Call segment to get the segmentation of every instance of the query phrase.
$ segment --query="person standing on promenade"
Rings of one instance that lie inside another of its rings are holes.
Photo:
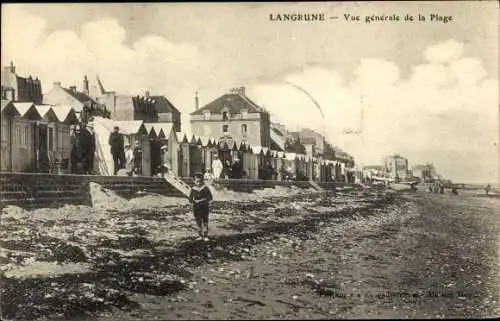
[[[125,143],[125,160],[127,175],[129,176],[133,176],[134,166],[133,159],[134,157],[133,152],[129,143]]]
[[[208,241],[208,230],[209,208],[209,204],[213,199],[211,192],[208,186],[204,184],[203,175],[200,173],[196,173],[194,176],[194,185],[191,189],[189,196],[189,200],[192,205],[193,203],[193,212],[198,228],[199,238],[198,236],[197,240],[201,240]]]
[[[134,174],[137,175],[142,175],[142,149],[139,141],[136,140],[134,144],[135,146],[133,151],[134,167]]]
[[[223,165],[221,161],[218,156],[219,155],[214,155],[214,159],[212,163],[213,178],[216,180],[220,178],[223,169]]]
[[[114,175],[117,175],[117,172],[125,166],[125,159],[124,140],[123,135],[119,133],[119,127],[115,126],[113,131],[110,135],[109,140],[109,144],[111,149],[111,153],[113,157],[114,165]]]

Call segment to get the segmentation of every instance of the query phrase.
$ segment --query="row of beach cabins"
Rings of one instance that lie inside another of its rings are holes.
[[[276,173],[283,169],[293,173],[294,179],[310,179],[318,181],[336,181],[354,182],[354,172],[352,160],[338,157],[334,160],[327,160],[305,155],[273,150],[260,146],[251,146],[242,141],[224,138],[208,137],[199,137],[187,132],[175,132],[172,123],[146,123],[142,121],[117,121],[100,117],[95,117],[88,123],[88,127],[95,137],[96,146],[93,173],[97,175],[113,175],[113,161],[108,142],[108,138],[114,127],[117,125],[132,149],[139,147],[142,151],[142,176],[152,176],[156,174],[155,170],[161,163],[161,146],[167,145],[167,157],[171,166],[171,172],[180,177],[190,177],[196,172],[205,172],[211,169],[214,155],[218,155],[222,162],[232,162],[238,158],[247,179],[262,179],[262,169],[271,167]],[[30,104],[2,100],[1,141],[1,172],[36,172],[69,173],[74,130],[79,123],[78,113],[70,107]]]

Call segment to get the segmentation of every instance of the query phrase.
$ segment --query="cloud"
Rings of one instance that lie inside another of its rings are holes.
[[[8,50],[9,54],[15,57],[19,56],[23,56],[28,52],[33,49],[33,44],[37,44],[42,35],[46,25],[45,20],[37,16],[29,14],[19,7],[10,5],[4,5],[1,10],[2,16],[2,44],[4,44],[2,51],[2,57],[5,51],[6,44],[8,44]]]
[[[360,163],[378,163],[385,154],[405,151],[414,156],[417,150],[427,151],[424,157],[415,157],[414,162],[432,160],[432,150],[438,159],[437,164],[444,168],[450,166],[448,157],[443,156],[447,151],[454,155],[470,152],[494,160],[498,158],[498,150],[494,144],[498,138],[498,79],[488,78],[481,60],[475,57],[463,57],[463,45],[455,41],[450,40],[427,47],[424,53],[429,62],[412,67],[411,75],[401,79],[399,67],[392,62],[379,59],[363,59],[354,70],[352,82],[346,82],[332,69],[316,67],[312,70],[307,69],[284,77],[284,82],[293,79],[295,83],[300,84],[316,98],[325,111],[326,121],[317,117],[313,103],[309,100],[292,96],[291,88],[286,88],[279,84],[259,85],[254,93],[256,100],[268,106],[279,118],[286,119],[294,125],[324,129],[318,124],[327,123],[327,136],[331,141],[354,154]],[[363,130],[359,135],[344,135],[344,129]],[[469,160],[457,160],[464,169]],[[497,170],[492,168],[494,162],[490,162],[490,172]]]
[[[223,33],[230,21],[226,19],[224,25],[199,25],[192,42],[203,43],[203,48],[183,40],[190,32],[174,41],[159,34],[146,34],[131,42],[126,30],[114,17],[85,22],[78,30],[48,30],[47,21],[25,11],[17,5],[2,6],[2,65],[14,61],[21,75],[39,76],[46,92],[56,80],[64,84],[81,86],[83,75],[87,74],[91,80],[98,72],[106,88],[122,94],[135,95],[147,90],[154,94],[164,94],[184,113],[192,112],[194,104],[194,91],[200,88],[200,104],[205,104],[221,95],[222,86],[238,86],[240,81],[255,79],[255,83],[246,89],[252,99],[271,111],[273,120],[283,122],[295,130],[298,126],[309,127],[326,133],[331,141],[354,155],[360,163],[379,163],[382,156],[393,152],[407,153],[417,162],[431,160],[434,154],[443,167],[459,168],[468,173],[468,160],[455,160],[462,165],[451,166],[449,158],[442,155],[448,151],[454,155],[466,155],[456,151],[468,151],[475,157],[498,158],[497,148],[492,144],[498,140],[498,79],[487,77],[488,70],[479,57],[468,56],[464,44],[453,39],[430,45],[422,51],[423,60],[411,68],[409,75],[404,75],[396,62],[379,58],[364,58],[348,73],[325,65],[349,60],[352,46],[336,56],[326,47],[317,54],[313,49],[324,44],[310,42],[310,30],[296,35],[303,41],[298,45],[279,41],[289,35],[284,32],[282,37],[271,38],[270,45],[259,51],[254,50],[254,45],[263,35],[256,32],[242,37],[240,26]],[[309,97],[286,82],[297,84],[308,91],[319,103],[325,115],[324,119]],[[282,74],[284,70],[297,70],[277,80],[263,82],[258,80]],[[189,115],[182,114],[183,127],[189,127]],[[345,129],[360,131],[360,135],[345,135]],[[318,62],[313,67],[296,68],[307,65],[308,61]],[[210,41],[205,40],[207,34],[211,34]],[[355,62],[361,56],[353,54]],[[364,57],[370,57],[369,50]]]
[[[9,60],[13,60],[17,66],[20,74],[30,73],[39,77],[43,83],[44,91],[50,90],[52,81],[60,81],[66,86],[82,84],[83,75],[87,74],[91,81],[95,81],[94,76],[98,74],[107,89],[117,91],[118,93],[136,95],[148,90],[155,94],[166,94],[182,111],[187,104],[185,99],[176,93],[196,90],[200,83],[208,83],[211,78],[209,70],[212,64],[208,56],[202,55],[196,46],[188,43],[174,43],[159,35],[148,34],[138,39],[130,45],[126,45],[127,35],[126,31],[115,18],[110,17],[88,22],[81,26],[80,30],[57,30],[49,33],[46,29],[46,21],[28,13],[21,8],[14,6],[7,6],[8,10],[3,14],[9,27],[3,28],[2,64],[6,64]],[[193,110],[190,102],[186,111]],[[23,25],[23,28],[14,27]]]
[[[464,51],[463,44],[451,39],[446,41],[430,46],[424,51],[424,56],[429,62],[434,63],[445,63],[453,61],[458,59],[463,56]]]

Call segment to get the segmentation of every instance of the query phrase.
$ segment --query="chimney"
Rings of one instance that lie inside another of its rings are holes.
[[[230,91],[230,92],[245,96],[245,87],[241,87],[237,88],[232,88]]]
[[[150,97],[150,92],[149,91],[145,91],[145,97],[148,98]]]
[[[83,85],[83,92],[88,95],[89,95],[89,82],[86,75],[84,76]]]
[[[59,81],[60,82],[55,82],[53,83],[54,87],[61,87],[61,82]]]
[[[199,108],[199,104],[198,91],[196,91],[195,94],[195,110],[198,110]]]
[[[72,92],[76,92],[76,86],[70,86],[69,88]]]

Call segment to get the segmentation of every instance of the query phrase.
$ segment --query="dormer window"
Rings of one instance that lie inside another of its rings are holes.
[[[204,116],[204,120],[210,120],[210,111],[206,110],[208,111],[204,111],[203,116]]]
[[[246,109],[242,109],[241,112],[241,117],[242,119],[246,119],[248,116],[248,111]]]

